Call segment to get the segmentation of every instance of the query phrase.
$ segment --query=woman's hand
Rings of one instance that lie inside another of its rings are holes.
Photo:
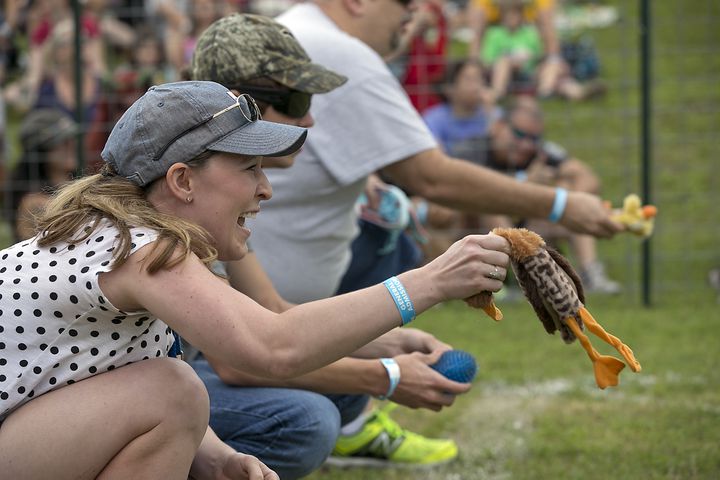
[[[464,299],[485,291],[496,292],[502,288],[506,274],[509,261],[509,243],[503,238],[493,234],[486,235],[469,235],[453,244],[448,250],[423,268],[429,270],[434,277],[434,288],[437,288],[444,299]]]
[[[253,456],[235,452],[234,454],[227,457],[220,474],[215,480],[279,480],[279,476],[262,462]]]
[[[257,458],[253,456],[237,452],[219,439],[209,426],[199,447],[192,465],[189,478],[193,480],[279,480],[279,476]]]

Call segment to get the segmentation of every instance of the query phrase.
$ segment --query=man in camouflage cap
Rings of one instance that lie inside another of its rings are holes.
[[[346,83],[346,78],[311,61],[307,54],[287,29],[268,17],[249,14],[234,14],[217,20],[205,30],[197,42],[191,65],[191,77],[197,80],[210,80],[220,83],[239,94],[248,93],[255,99],[265,120],[310,128],[314,122],[309,112],[312,95],[329,92]],[[290,156],[264,159],[264,166],[284,168],[291,166],[297,153]]]
[[[207,386],[211,403],[211,426],[221,439],[239,451],[257,456],[284,479],[304,476],[320,466],[334,449],[342,427],[344,433],[351,430],[364,437],[369,456],[374,445],[392,447],[395,461],[407,462],[408,451],[417,441],[406,442],[405,438],[420,439],[429,448],[428,453],[453,457],[458,450],[452,441],[426,439],[398,427],[392,429],[403,437],[396,440],[384,435],[388,424],[396,425],[382,410],[368,411],[369,397],[387,394],[390,377],[379,357],[396,357],[404,372],[392,401],[413,407],[438,408],[426,400],[429,390],[423,372],[431,371],[426,364],[433,361],[431,352],[439,352],[446,346],[429,334],[405,327],[385,336],[386,343],[376,346],[370,359],[347,358],[298,378],[280,382],[246,375],[216,361],[210,351],[191,363]],[[309,111],[311,94],[329,92],[343,84],[346,78],[312,62],[304,50],[286,28],[269,18],[237,13],[214,22],[199,38],[192,63],[193,79],[216,81],[235,91],[252,95],[260,106],[265,120],[308,127],[314,123]],[[270,310],[281,311],[291,307],[276,291],[254,254],[250,252],[240,261],[228,263],[226,267],[232,285]],[[439,378],[437,388],[444,392],[461,393],[470,387]],[[272,165],[286,167],[292,164],[291,158]],[[337,391],[354,393],[345,395],[322,395]],[[307,222],[305,217],[286,221]],[[388,464],[387,457],[373,462]],[[406,355],[421,349],[421,355]],[[281,195],[283,185],[275,193]]]
[[[192,62],[192,74],[195,79],[211,79],[230,88],[258,79],[270,79],[288,88],[310,94],[326,93],[344,84],[347,79],[340,75],[312,62],[290,31],[270,18],[252,14],[235,14],[223,18],[213,23],[201,36],[197,43]]]

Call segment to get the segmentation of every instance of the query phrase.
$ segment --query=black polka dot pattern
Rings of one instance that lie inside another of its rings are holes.
[[[99,288],[98,275],[111,269],[117,233],[106,221],[87,240],[76,244],[61,244],[40,248],[34,240],[17,244],[0,252],[0,283],[3,287],[0,298],[0,422],[9,413],[30,399],[53,389],[72,384],[89,376],[114,370],[130,363],[165,355],[175,340],[166,325],[145,312],[131,313],[118,310]],[[155,240],[156,233],[146,229],[132,229],[135,250]]]

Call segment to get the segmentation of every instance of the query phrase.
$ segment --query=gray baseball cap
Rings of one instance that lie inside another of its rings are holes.
[[[235,96],[219,83],[204,81],[190,81],[165,84],[152,87],[125,112],[115,125],[101,154],[102,158],[115,169],[117,173],[139,186],[144,186],[164,175],[172,164],[190,161],[206,150],[256,156],[283,156],[294,152],[300,148],[305,140],[308,130],[299,127],[260,120],[256,105],[247,95]]]
[[[246,14],[232,14],[216,21],[202,33],[197,42],[192,61],[192,78],[202,80],[213,80],[231,88],[236,87],[246,81],[264,77],[272,79],[290,88],[311,94],[328,92],[345,83],[347,78],[312,62],[306,52],[287,28],[270,18],[258,15]]]

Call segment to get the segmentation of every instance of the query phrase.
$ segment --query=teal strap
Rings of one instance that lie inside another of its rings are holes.
[[[414,308],[409,296],[401,282],[397,277],[393,276],[385,281],[383,283],[391,295],[402,318],[402,325],[406,325],[416,318],[416,316]]]
[[[559,187],[555,189],[555,196],[553,204],[552,209],[548,218],[551,222],[556,223],[561,219],[566,207],[568,196],[568,191],[563,188]]]

